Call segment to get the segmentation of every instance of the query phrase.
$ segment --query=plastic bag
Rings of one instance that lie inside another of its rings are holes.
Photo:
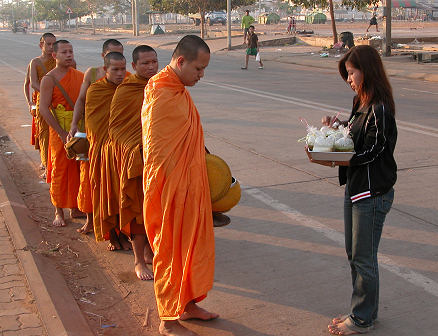
[[[261,58],[260,57],[260,52],[258,52],[256,56],[255,60],[259,62]]]

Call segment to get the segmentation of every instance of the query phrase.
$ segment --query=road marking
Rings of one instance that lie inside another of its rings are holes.
[[[0,59],[0,63],[1,63],[14,70],[24,75],[26,75],[26,72],[25,72],[20,69],[19,69],[12,65]]]
[[[344,246],[344,235],[341,233],[311,218],[304,215],[298,211],[276,200],[266,193],[256,188],[243,188],[243,191],[254,198],[284,215],[292,220],[300,223],[300,225],[307,227],[323,235],[329,239],[342,246]],[[406,281],[416,286],[437,297],[438,297],[438,283],[431,279],[421,274],[406,268],[399,267],[396,263],[388,257],[379,254],[379,259],[380,267],[385,269],[400,277]]]
[[[435,95],[438,95],[438,93],[434,92],[427,91],[423,90],[412,89],[408,88],[401,88],[404,90],[411,91],[415,92],[424,93]]]
[[[341,107],[333,106],[312,101],[299,98],[272,93],[234,85],[204,80],[203,83],[224,89],[234,91],[267,99],[268,98],[272,100],[293,104],[304,107],[332,114],[336,114],[341,111],[340,115],[346,117],[350,117],[350,110]],[[438,138],[438,128],[431,127],[413,123],[397,120],[397,127],[403,130]]]

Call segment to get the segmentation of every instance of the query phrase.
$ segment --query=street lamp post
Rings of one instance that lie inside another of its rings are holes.
[[[231,0],[227,0],[227,44],[228,50],[231,50],[232,46],[231,39]]]

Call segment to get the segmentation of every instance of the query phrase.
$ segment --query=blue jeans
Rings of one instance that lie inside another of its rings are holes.
[[[347,185],[345,194],[344,207],[345,245],[348,258],[351,267],[351,271],[353,290],[351,302],[351,310],[350,317],[356,326],[361,327],[370,327],[377,318],[379,295],[379,276],[377,254],[382,231],[385,218],[391,207],[394,197],[394,188],[385,194],[368,198],[352,203],[349,195]]]

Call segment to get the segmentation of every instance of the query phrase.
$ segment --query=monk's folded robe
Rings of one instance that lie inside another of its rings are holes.
[[[92,198],[94,227],[96,240],[101,241],[109,238],[108,233],[114,226],[108,226],[102,220],[102,202],[109,201],[101,198],[101,172],[102,166],[101,155],[103,146],[108,138],[108,124],[110,112],[110,105],[117,86],[105,78],[90,85],[87,91],[85,106],[85,127],[88,139],[90,143],[89,156],[90,170],[89,174],[90,180]]]
[[[142,180],[143,168],[142,145],[141,110],[143,102],[144,89],[148,81],[134,74],[126,78],[123,83],[118,86],[113,98],[110,111],[109,128],[109,137],[117,166],[117,170],[119,177],[119,220],[120,230],[127,235],[136,234],[145,234],[143,219],[143,193]]]
[[[80,167],[78,161],[68,159],[66,153],[64,146],[58,134],[54,129],[50,127],[49,143],[50,147],[50,162],[48,174],[48,180],[50,183],[50,191],[52,203],[55,207],[62,208],[78,208],[78,203],[77,199],[80,185]],[[57,86],[54,86],[52,97],[52,112],[63,130],[67,132],[70,130],[74,107],[69,105],[64,96]],[[78,97],[83,78],[83,73],[70,67],[68,72],[59,82],[74,103]]]
[[[49,160],[49,126],[41,115],[39,111],[39,105],[40,95],[38,91],[36,98],[36,117],[35,117],[37,133],[36,136],[38,139],[38,145],[40,152],[40,157],[42,163],[46,168]],[[56,62],[54,58],[50,58],[44,62],[37,61],[36,66],[37,75],[39,84],[41,82],[42,78],[50,71],[55,68]]]
[[[150,79],[146,87],[142,113],[144,168],[144,217],[146,232],[154,254],[153,264],[155,293],[158,307],[159,315],[162,320],[174,320],[181,316],[187,303],[193,300],[197,302],[205,298],[213,284],[214,270],[214,240],[210,194],[205,159],[205,151],[203,133],[199,115],[188,91],[169,65],[158,74]]]

